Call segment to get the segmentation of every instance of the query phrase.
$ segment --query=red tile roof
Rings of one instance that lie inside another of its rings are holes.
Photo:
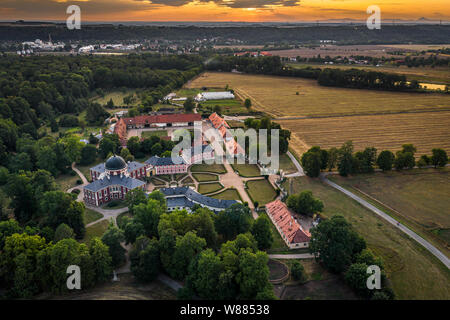
[[[123,118],[127,125],[134,124],[132,125],[142,124],[140,125],[159,123],[173,123],[188,122],[192,122],[201,121],[201,114],[168,114],[166,115],[147,115],[137,116],[133,118]]]
[[[230,127],[224,119],[220,117],[217,113],[214,113],[210,115],[209,119],[212,123],[214,127],[214,128],[218,129],[219,127],[224,126],[227,128],[231,128]]]
[[[265,205],[267,213],[278,227],[287,239],[290,244],[300,243],[305,242],[309,242],[311,236],[309,232],[303,229],[295,219],[288,208],[285,203],[284,203],[279,200],[276,200]]]
[[[116,124],[114,128],[114,134],[117,134],[122,145],[124,145],[126,144],[127,136],[127,128],[123,118],[120,118],[118,122]]]

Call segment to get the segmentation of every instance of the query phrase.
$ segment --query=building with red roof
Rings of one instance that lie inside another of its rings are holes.
[[[309,232],[303,229],[299,223],[297,222],[292,213],[289,209],[286,204],[279,200],[276,200],[265,205],[266,211],[270,219],[275,226],[288,247],[292,249],[300,248],[309,246],[311,236]]]

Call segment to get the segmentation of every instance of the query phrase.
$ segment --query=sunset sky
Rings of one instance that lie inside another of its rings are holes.
[[[366,12],[367,7],[371,5],[378,5],[381,9],[382,19],[395,19],[414,20],[424,17],[428,19],[449,21],[450,17],[450,9],[449,0],[428,0],[424,1],[404,0],[275,0],[129,0],[81,0],[77,1],[63,0],[0,0],[0,20],[63,20],[67,19],[66,7],[73,4],[81,6],[82,21],[239,21],[258,22],[271,21],[290,22],[348,18],[361,20],[365,20],[368,16]]]

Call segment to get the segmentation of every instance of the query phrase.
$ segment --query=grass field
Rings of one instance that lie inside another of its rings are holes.
[[[211,197],[216,199],[227,200],[231,200],[242,201],[242,200],[237,190],[235,189],[227,189],[222,192],[219,193],[212,196]]]
[[[339,147],[348,140],[352,140],[356,150],[374,146],[380,151],[387,149],[393,151],[399,150],[404,143],[413,143],[417,148],[417,155],[430,154],[432,148],[442,148],[450,153],[450,112],[428,112],[424,113],[400,114],[390,115],[339,117],[329,118],[292,120],[278,121],[284,128],[292,131],[291,147],[300,155],[311,146],[321,146],[322,148]]]
[[[104,233],[107,229],[109,225],[110,222],[108,220],[104,220],[97,223],[90,227],[86,228],[86,232],[84,237],[81,242],[85,243],[89,243],[92,238],[97,237],[101,238]]]
[[[121,106],[125,105],[123,101],[124,97],[131,94],[131,93],[135,93],[135,90],[128,89],[123,91],[117,90],[106,93],[104,97],[99,97],[93,100],[101,105],[105,105],[110,101],[108,100],[112,99],[115,106]],[[130,105],[132,106],[137,106],[140,102],[140,101],[135,94],[136,100],[135,102]]]
[[[77,186],[77,185],[76,181],[80,179],[78,175],[73,175],[73,176],[69,174],[65,174],[63,175],[59,175],[55,180],[56,184],[59,186],[62,191],[66,191],[71,188]]]
[[[205,164],[195,164],[197,165],[193,165],[190,169],[191,172],[208,172],[213,173],[222,174],[226,173],[226,170],[223,164],[213,164],[209,165]]]
[[[263,213],[259,213],[259,216],[265,216],[269,219],[272,233],[273,237],[273,242],[271,248],[266,251],[269,253],[277,253],[289,251],[288,247],[282,238],[278,231],[274,225],[270,220],[265,212],[261,212]]]
[[[263,206],[267,203],[271,202],[275,198],[277,194],[276,194],[275,190],[269,181],[265,179],[259,180],[251,180],[246,182],[247,188],[247,192],[253,202],[258,201],[259,206]]]
[[[449,213],[450,201],[450,168],[445,168],[441,169],[416,169],[411,171],[379,173],[368,175],[359,175],[346,178],[337,176],[330,179],[347,188],[362,192],[379,201],[388,208],[395,217],[401,219],[403,223],[408,225],[427,238],[440,248],[445,253],[450,257],[450,239],[449,235],[450,227],[450,217]]]
[[[193,176],[198,182],[206,182],[215,181],[219,180],[219,177],[216,175],[212,174],[194,173]]]
[[[152,136],[164,137],[168,136],[168,134],[166,130],[160,130],[156,131],[142,131],[141,136],[143,138],[148,138]]]
[[[303,190],[311,190],[313,194],[324,202],[324,215],[329,217],[338,214],[342,215],[352,224],[356,231],[366,239],[368,246],[384,259],[387,272],[398,299],[450,299],[450,286],[442,285],[450,282],[450,271],[425,249],[382,219],[338,191],[323,184],[318,180],[305,177],[293,179],[293,192],[297,193]],[[289,182],[285,182],[287,187]]]
[[[203,108],[208,107],[210,107],[214,109],[215,106],[219,106],[221,109],[221,113],[225,115],[231,115],[243,113],[247,113],[248,111],[245,107],[240,100],[235,99],[235,100],[226,99],[224,100],[213,100],[202,102],[200,103]]]
[[[286,154],[283,154],[279,156],[279,165],[280,169],[284,171],[284,173],[293,173],[297,171],[297,169],[291,160]]]
[[[242,99],[251,98],[254,109],[265,112],[273,117],[330,116],[357,114],[387,113],[420,110],[434,110],[448,108],[450,104],[450,95],[434,94],[406,93],[370,90],[365,90],[318,86],[316,80],[297,78],[225,73],[215,73],[207,72],[200,76],[190,83],[188,87],[199,87],[211,85],[222,86],[229,84]]]
[[[88,224],[97,220],[103,217],[103,215],[102,214],[92,210],[88,208],[86,208],[84,212],[83,221],[86,224]]]
[[[261,176],[261,172],[258,166],[254,164],[231,164],[233,170],[238,172],[240,176],[245,177],[257,177]]]
[[[202,194],[207,194],[219,191],[219,190],[223,189],[223,186],[219,183],[209,183],[207,184],[199,184],[198,188],[198,192]]]

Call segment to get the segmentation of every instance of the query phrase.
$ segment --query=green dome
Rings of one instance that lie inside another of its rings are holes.
[[[118,156],[112,156],[106,161],[105,166],[106,170],[121,170],[125,168],[126,168],[126,163],[124,159],[122,157]]]

